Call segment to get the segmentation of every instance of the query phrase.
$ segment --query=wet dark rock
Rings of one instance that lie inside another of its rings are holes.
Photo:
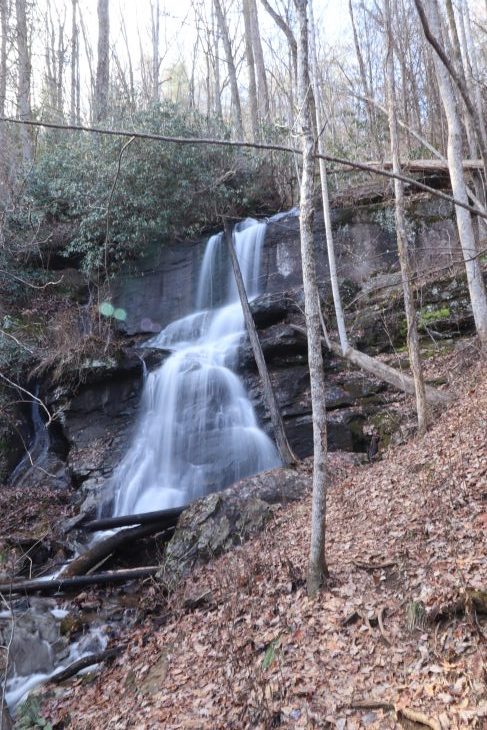
[[[243,480],[219,493],[212,494],[194,503],[182,514],[175,533],[167,547],[164,560],[159,576],[161,580],[174,581],[188,572],[194,565],[204,563],[234,546],[242,543],[252,535],[261,530],[270,519],[278,505],[300,500],[310,489],[310,477],[304,471],[291,468],[278,468]]]
[[[137,417],[143,378],[142,357],[150,370],[162,364],[168,352],[143,347],[144,338],[194,309],[198,272],[204,250],[204,241],[192,241],[171,246],[153,248],[153,252],[114,283],[114,303],[128,312],[123,328],[129,344],[115,356],[97,358],[84,363],[80,385],[51,387],[44,395],[52,410],[61,411],[51,441],[53,483],[60,486],[70,481],[78,490],[78,502],[92,503],[99,488],[108,480],[127,449]],[[294,214],[269,222],[262,262],[262,294],[250,304],[291,443],[299,455],[308,455],[313,447],[306,339],[292,329],[293,324],[303,325],[304,304],[300,268],[299,221]],[[404,349],[406,328],[393,231],[393,208],[375,203],[333,210],[333,217],[342,292],[351,342],[359,349],[371,354]],[[348,367],[345,362],[324,350],[330,449],[366,449],[368,442],[364,432],[365,425],[400,395],[383,384]],[[426,341],[472,333],[473,323],[464,276],[424,285],[417,293],[420,329]],[[423,269],[449,262],[457,244],[451,222],[451,208],[422,198],[408,199],[413,237],[414,262]],[[236,368],[248,389],[260,423],[271,434],[271,426],[248,339],[243,340]],[[314,223],[320,291],[329,328],[333,334],[334,321],[326,262],[323,218],[318,214]]]
[[[305,339],[294,331],[290,325],[280,323],[271,325],[260,333],[260,342],[265,358],[267,364],[275,366],[291,365],[295,360],[297,356],[306,357],[307,351],[307,344]],[[249,339],[246,337],[239,349],[238,365],[239,371],[244,371],[255,368],[255,360]]]
[[[283,320],[292,312],[299,311],[295,301],[295,292],[290,291],[288,292],[281,292],[267,293],[260,296],[250,302],[250,307],[256,327],[263,329]]]
[[[25,610],[15,615],[13,622],[13,632],[11,640],[12,622],[10,618],[0,618],[0,642],[5,646],[10,644],[9,657],[8,676],[15,674],[25,676],[36,673],[47,673],[53,670],[69,653],[68,642],[60,635],[60,623],[51,612],[52,604],[38,602]]]

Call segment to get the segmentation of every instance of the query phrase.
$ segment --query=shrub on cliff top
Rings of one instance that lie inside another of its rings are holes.
[[[108,210],[108,263],[111,268],[139,254],[150,240],[169,240],[179,236],[194,236],[211,226],[217,225],[222,214],[240,215],[264,207],[270,208],[276,205],[275,169],[276,157],[233,148],[199,145],[194,146],[135,139],[125,149],[117,178],[120,151],[128,138],[76,132],[49,132],[40,139],[37,162],[28,179],[23,201],[10,221],[10,235],[19,236],[34,225],[41,229],[61,223],[75,223],[74,233],[60,252],[90,272],[104,265]],[[180,111],[174,105],[164,104],[115,122],[114,127],[185,137],[227,137],[226,129],[194,112]]]

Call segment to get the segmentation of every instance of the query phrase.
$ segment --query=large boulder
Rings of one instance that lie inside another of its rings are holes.
[[[300,500],[309,491],[311,483],[306,463],[296,467],[281,467],[247,478],[220,492],[212,494],[195,502],[186,509],[181,517],[174,535],[168,545],[159,575],[160,579],[171,584],[187,574],[193,566],[205,563],[234,546],[242,543],[255,533],[263,529],[278,505]]]

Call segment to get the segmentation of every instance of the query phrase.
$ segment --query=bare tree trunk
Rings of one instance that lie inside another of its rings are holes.
[[[355,50],[359,66],[361,80],[364,91],[365,97],[373,97],[372,89],[370,88],[365,65],[359,41],[354,15],[352,0],[349,0],[349,12],[352,26]],[[375,112],[373,106],[367,102],[366,104],[367,113],[369,121],[371,134],[374,141],[377,156],[380,158],[381,154],[381,147],[377,133],[377,124]]]
[[[269,99],[266,72],[263,52],[259,27],[258,12],[256,0],[248,0],[250,15],[251,32],[257,80],[258,92],[258,102],[259,114],[261,123],[269,117]]]
[[[218,24],[227,62],[233,111],[236,137],[243,139],[243,128],[242,115],[236,70],[231,44],[228,28],[220,0],[214,0],[214,5]]]
[[[242,0],[242,9],[244,20],[244,24],[245,34],[244,32],[249,85],[248,90],[250,113],[252,136],[253,141],[259,139],[259,125],[258,112],[257,89],[255,73],[254,54],[253,50],[251,22],[250,15],[249,0]]]
[[[45,53],[46,63],[45,82],[47,93],[47,101],[48,109],[50,113],[55,109],[56,99],[55,81],[56,71],[55,44],[55,37],[54,28],[52,20],[51,5],[50,0],[47,1],[48,11],[45,18],[46,28],[46,55]]]
[[[98,0],[98,32],[97,65],[95,91],[95,121],[98,122],[107,118],[108,112],[109,78],[109,37],[110,33],[109,16],[109,0]]]
[[[336,264],[328,187],[326,161],[320,157],[319,164],[323,210],[330,277],[339,337],[343,352],[348,348],[348,340],[340,294]],[[317,80],[317,60],[314,21],[313,15],[312,0],[309,0],[310,36],[310,48],[312,83],[315,102],[316,126],[318,133],[318,151],[320,155],[325,155],[323,137],[320,133],[323,127],[321,118],[319,90]]]
[[[158,103],[160,99],[159,79],[160,63],[159,50],[160,28],[160,4],[159,0],[156,0],[155,5],[151,2],[151,26],[152,48],[152,99],[154,103]]]
[[[419,342],[413,289],[411,283],[411,269],[409,257],[404,204],[404,185],[399,179],[394,179],[395,203],[396,233],[404,297],[404,302],[407,325],[407,340],[410,362],[414,380],[419,434],[423,435],[426,431],[428,426],[428,414],[425,391],[425,385],[420,354]],[[386,67],[387,96],[388,100],[390,137],[393,166],[393,173],[401,174],[395,90],[393,44],[390,4],[390,0],[384,0],[387,40]]]
[[[26,6],[26,0],[16,0],[17,36],[18,64],[18,78],[17,99],[20,119],[31,119],[31,61],[28,37]],[[24,164],[28,164],[32,163],[33,149],[31,135],[26,126],[22,125],[21,132],[22,156]]]
[[[65,43],[64,31],[65,21],[65,16],[61,24],[59,20],[58,27],[58,38],[57,61],[56,92],[56,106],[60,120],[64,118],[64,75],[66,59],[66,53],[67,49]]]
[[[72,20],[71,43],[71,69],[70,88],[70,116],[71,124],[78,124],[80,120],[79,117],[79,108],[80,104],[79,95],[79,32],[77,20],[77,0],[72,0]]]
[[[85,52],[89,71],[90,85],[90,117],[94,119],[95,99],[95,76],[94,69],[93,52],[85,24],[83,18],[82,9],[78,6],[79,11],[80,25],[82,33]]]
[[[287,465],[295,463],[298,459],[292,451],[287,438],[284,426],[271,381],[250,308],[240,267],[235,250],[232,238],[232,233],[228,221],[224,221],[224,233],[234,273],[245,322],[262,385],[265,401],[268,408],[272,423],[277,447],[283,463]]]
[[[0,115],[5,116],[6,95],[7,83],[7,54],[8,32],[9,9],[8,0],[0,0],[0,26],[1,34],[0,57]]]
[[[483,111],[483,107],[481,87],[481,76],[478,64],[477,52],[472,37],[472,32],[470,14],[468,4],[464,4],[463,0],[461,2],[460,15],[461,21],[465,28],[466,43],[465,44],[467,54],[471,63],[471,67],[469,75],[470,87],[474,85],[474,94],[477,113],[481,121],[484,135],[487,137],[485,118]]]
[[[12,719],[7,706],[3,704],[5,700],[4,700],[2,695],[1,703],[2,703],[0,719],[0,730],[13,730],[14,727]]]
[[[129,81],[129,93],[130,103],[133,108],[135,108],[135,94],[134,75],[133,70],[132,57],[126,29],[125,21],[122,17],[121,28],[122,36],[124,40],[126,51],[128,65]]]
[[[439,61],[449,77],[449,85],[453,81],[463,100],[468,114],[470,115],[480,149],[484,168],[484,174],[487,180],[487,135],[484,123],[470,97],[467,89],[461,77],[452,64],[440,43],[441,33],[441,20],[437,0],[426,0],[425,7],[429,10],[426,14],[421,0],[414,0],[416,7],[418,11],[426,38],[435,51],[434,62],[438,78]],[[429,22],[427,16],[429,14]]]
[[[280,28],[287,38],[292,58],[294,77],[297,78],[297,43],[293,33],[288,24],[272,7],[267,0],[261,0],[262,4],[265,9],[273,19],[276,24]]]
[[[453,56],[457,72],[461,78],[464,85],[471,96],[471,88],[467,81],[466,70],[463,63],[461,47],[452,0],[445,0]],[[468,112],[463,105],[463,118],[468,141],[469,153],[471,159],[476,159],[478,151],[473,123]],[[476,198],[482,201],[483,193],[482,183],[480,173],[474,171],[473,178]],[[479,218],[474,229],[477,236],[479,235]]]
[[[212,16],[212,32],[214,47],[214,108],[216,117],[219,121],[223,121],[223,115],[221,99],[220,63],[219,50],[220,42],[220,38],[218,30],[218,23],[215,23],[215,14],[213,11]]]
[[[463,203],[468,200],[463,168],[462,130],[453,87],[449,72],[437,54],[434,58],[435,69],[442,101],[447,119],[448,129],[448,161],[453,194],[456,199]],[[483,347],[487,349],[487,297],[480,264],[478,257],[478,252],[470,213],[460,206],[456,206],[456,216],[460,240],[466,268],[467,278],[475,323],[477,332]],[[427,21],[431,32],[435,37],[440,37],[440,19],[436,0],[428,0],[428,16]]]
[[[9,7],[8,0],[0,0],[0,29],[1,33],[0,56],[0,113],[3,118],[6,113],[7,70],[7,60]],[[0,123],[0,148],[2,152],[0,159],[0,203],[5,204],[8,196],[8,185],[10,165],[7,144],[6,125]]]
[[[313,426],[313,443],[314,447],[311,534],[307,587],[309,596],[314,596],[322,585],[328,573],[325,555],[327,465],[327,434],[324,371],[321,341],[320,304],[316,275],[315,254],[313,228],[314,143],[312,133],[312,112],[308,57],[308,33],[307,0],[295,0],[298,19],[298,91],[301,114],[301,134],[303,159],[300,198],[300,230],[303,283],[305,303],[305,317],[308,336],[308,358],[310,377]]]

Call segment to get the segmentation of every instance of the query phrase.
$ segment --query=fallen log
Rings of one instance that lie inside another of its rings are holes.
[[[49,680],[49,684],[59,684],[74,676],[82,670],[86,668],[106,661],[115,657],[121,653],[122,647],[114,647],[114,648],[83,657],[73,663],[60,672],[53,675]]]
[[[173,532],[174,528],[165,529],[156,522],[119,531],[102,540],[96,542],[83,553],[75,558],[61,570],[59,577],[72,577],[86,574],[89,570],[107,556],[127,544],[142,538],[147,537],[159,531],[163,532],[164,539],[169,540],[170,536]]]
[[[449,174],[448,161],[440,159],[420,159],[410,160],[402,159],[401,164],[402,170],[412,173],[438,173]],[[464,171],[478,171],[483,169],[483,162],[479,159],[463,159],[463,167]],[[392,170],[393,164],[390,159],[385,161],[372,161],[367,164],[387,170]]]
[[[396,370],[390,366],[349,346],[344,354],[338,344],[332,341],[328,343],[322,338],[323,343],[328,346],[331,351],[338,356],[348,360],[358,367],[370,373],[376,377],[409,394],[414,395],[415,391],[414,381],[412,377]],[[451,403],[452,398],[447,394],[440,391],[427,384],[425,388],[426,400],[431,404],[437,406],[444,406]],[[307,336],[305,327],[291,324],[291,328],[302,335]]]
[[[89,532],[94,532],[122,527],[157,523],[162,529],[166,527],[172,527],[176,525],[179,517],[187,506],[182,507],[178,507],[166,510],[104,518],[89,521],[73,526],[81,530]]]
[[[121,583],[153,576],[158,572],[160,566],[149,566],[147,567],[110,571],[102,573],[65,578],[60,576],[49,580],[39,579],[23,580],[0,584],[0,593],[7,597],[12,594],[23,594],[27,595],[38,593],[46,595],[60,593],[93,585],[104,585]]]

